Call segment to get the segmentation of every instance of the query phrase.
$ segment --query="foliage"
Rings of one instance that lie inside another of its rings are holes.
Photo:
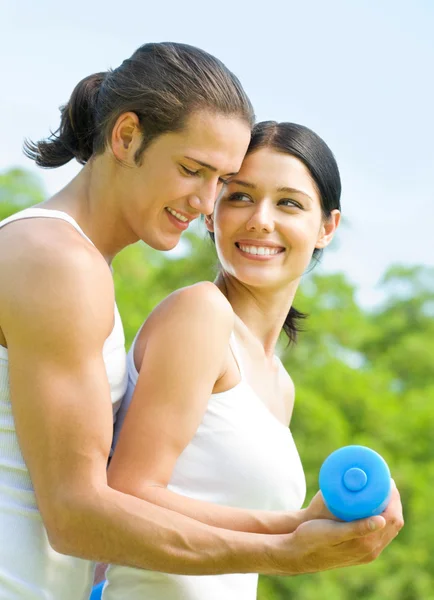
[[[295,599],[300,600],[316,600],[320,588],[322,598],[337,600],[385,600],[428,600],[434,597],[434,563],[433,548],[434,516],[431,509],[434,493],[429,483],[434,472],[432,440],[434,436],[434,376],[432,366],[434,362],[433,271],[426,267],[394,267],[386,273],[382,285],[387,292],[387,302],[371,311],[363,310],[357,303],[354,288],[341,273],[308,276],[296,298],[296,308],[310,314],[296,347],[282,346],[282,360],[296,383],[297,401],[291,428],[305,467],[309,500],[317,490],[317,477],[322,461],[331,451],[345,444],[364,444],[380,452],[389,463],[404,504],[406,525],[397,539],[376,562],[366,566],[292,578],[261,578],[259,600]],[[115,272],[118,303],[124,318],[129,343],[144,317],[157,302],[178,287],[205,279],[212,280],[216,272],[215,254],[207,241],[190,235],[191,252],[183,258],[171,259],[142,245],[126,249],[115,261]]]
[[[370,312],[357,304],[355,287],[341,274],[308,274],[295,301],[297,308],[310,315],[296,347],[282,346],[282,360],[296,383],[297,400],[291,427],[305,468],[308,487],[308,500],[316,493],[318,472],[324,457],[343,444],[358,443],[372,447],[382,454],[388,462],[401,494],[405,511],[406,525],[398,537],[376,562],[365,566],[290,578],[260,578],[259,600],[315,600],[319,597],[334,600],[428,600],[434,598],[434,489],[430,484],[434,477],[433,442],[434,428],[434,273],[429,267],[396,265],[389,269],[381,283],[387,300]],[[187,234],[184,238],[190,247],[185,255],[176,257],[154,251],[140,243],[123,251],[113,263],[118,305],[123,318],[128,345],[146,316],[159,301],[176,288],[204,279],[213,280],[216,270],[216,259],[211,243],[194,234]],[[0,176],[1,216],[22,205],[17,199],[34,200],[38,195],[21,171]]]
[[[18,168],[14,168],[0,173],[0,220],[2,220],[19,210],[43,201],[45,196],[45,192],[37,177],[22,169]]]

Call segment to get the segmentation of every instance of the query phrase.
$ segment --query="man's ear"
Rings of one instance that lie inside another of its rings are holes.
[[[322,223],[321,227],[315,248],[320,249],[324,248],[329,245],[333,238],[337,228],[339,226],[341,215],[339,210],[335,209],[336,210],[331,211],[329,218]]]
[[[142,139],[142,134],[138,117],[134,112],[126,112],[119,116],[113,128],[111,139],[111,147],[115,158],[124,163],[128,163],[134,160],[135,153],[140,147]]]

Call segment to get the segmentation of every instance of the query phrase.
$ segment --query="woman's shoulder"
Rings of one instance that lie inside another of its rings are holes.
[[[179,301],[179,299],[187,299],[194,302],[200,303],[204,302],[211,303],[217,308],[224,310],[224,307],[233,312],[230,303],[217,286],[212,281],[202,281],[179,289],[175,291],[166,298],[167,301]]]
[[[234,322],[234,313],[232,307],[227,299],[215,284],[209,281],[203,281],[198,283],[176,290],[159,303],[146,320],[139,335],[142,340],[161,328],[163,323],[179,330],[186,323],[193,333],[196,328],[202,328],[205,333],[220,327],[224,337],[233,330]]]
[[[231,319],[233,323],[234,315],[233,310],[228,300],[214,283],[207,281],[204,281],[176,290],[164,299],[156,308],[153,312],[170,311],[181,312],[188,320],[200,318],[205,313],[209,319]]]

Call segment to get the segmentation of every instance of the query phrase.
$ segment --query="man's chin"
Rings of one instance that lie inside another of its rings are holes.
[[[177,239],[167,240],[153,240],[151,244],[148,241],[148,245],[152,248],[159,251],[166,252],[170,251],[174,249],[178,246],[180,239],[181,235]]]

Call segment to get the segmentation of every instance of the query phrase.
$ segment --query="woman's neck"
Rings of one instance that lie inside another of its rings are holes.
[[[227,298],[240,322],[238,326],[242,331],[245,326],[244,335],[252,334],[262,346],[267,357],[273,357],[276,345],[294,298],[299,284],[299,279],[290,283],[279,289],[255,288],[249,287],[224,273],[220,273],[215,282],[217,286]]]

